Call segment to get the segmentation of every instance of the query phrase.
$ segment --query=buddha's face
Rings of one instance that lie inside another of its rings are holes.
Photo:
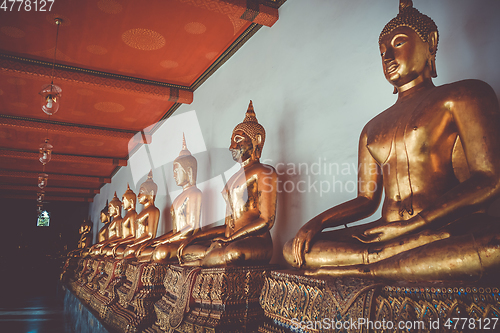
[[[103,212],[101,212],[100,219],[102,223],[106,222],[107,220],[107,215]],[[109,208],[108,206],[108,210],[109,212]]]
[[[251,157],[253,152],[253,146],[251,138],[241,130],[236,130],[238,131],[234,131],[231,140],[231,144],[229,150],[231,151],[233,160],[240,163],[245,161]]]
[[[119,213],[120,212],[120,208],[114,205],[115,204],[110,204],[108,208],[108,212],[110,216],[117,216]]]
[[[182,186],[186,185],[189,181],[189,179],[188,175],[186,171],[180,163],[176,162],[174,164],[173,175],[177,185]]]
[[[384,74],[387,80],[396,87],[400,87],[420,77],[430,77],[430,69],[428,65],[428,60],[430,56],[429,44],[423,41],[413,29],[403,26],[395,29],[389,34],[383,37],[379,45],[382,59]]]
[[[122,199],[122,205],[125,210],[127,210],[131,208],[132,204],[132,199],[127,196],[123,196]]]
[[[144,205],[150,201],[154,200],[153,199],[154,192],[153,191],[149,192],[145,188],[141,187],[138,194],[137,199],[139,203]]]

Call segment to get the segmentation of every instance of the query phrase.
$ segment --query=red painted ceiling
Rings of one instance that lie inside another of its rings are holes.
[[[263,25],[270,27],[278,20],[278,8],[285,0],[156,0],[142,1],[120,0],[55,0],[49,12],[49,1],[43,11],[34,11],[34,1],[30,12],[17,4],[11,9],[0,9],[0,186],[2,196],[29,197],[36,201],[37,175],[43,169],[37,157],[37,148],[47,136],[54,147],[54,158],[46,165],[45,172],[49,174],[46,200],[89,200],[112,176],[138,146],[147,143],[153,133],[140,133],[147,127],[171,115],[180,103],[192,103],[193,91],[254,33]],[[39,92],[43,85],[50,83],[57,31],[54,18],[62,18],[58,33],[56,65],[53,74],[54,83],[62,88],[61,108],[51,118],[41,111]]]

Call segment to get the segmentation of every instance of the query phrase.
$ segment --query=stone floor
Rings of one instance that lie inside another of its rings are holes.
[[[13,333],[41,333],[74,332],[63,310],[64,293],[60,289],[58,285],[58,277],[60,270],[60,260],[48,257],[39,257],[22,260],[10,260],[0,257],[0,332]]]

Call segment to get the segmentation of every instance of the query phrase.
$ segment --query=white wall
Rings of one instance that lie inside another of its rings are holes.
[[[155,179],[160,188],[156,203],[162,214],[158,235],[170,230],[169,209],[172,200],[166,193],[179,190],[172,179],[172,161],[180,151],[182,131],[186,132],[188,147],[199,161],[198,182],[204,193],[203,221],[205,225],[223,217],[224,207],[220,194],[226,177],[224,173],[234,165],[228,150],[233,127],[243,120],[248,103],[252,98],[258,120],[266,128],[266,141],[261,161],[276,166],[283,186],[279,190],[277,220],[272,232],[274,244],[273,262],[283,263],[281,252],[284,243],[292,237],[305,222],[328,208],[354,197],[355,190],[358,136],[365,123],[396,101],[392,87],[383,77],[378,45],[378,36],[385,24],[397,14],[399,1],[289,0],[280,8],[280,18],[273,28],[263,27],[226,63],[196,91],[192,105],[184,105],[153,135],[153,143],[132,155],[128,167],[122,168],[94,199],[89,211],[94,222],[99,220],[99,212],[115,190],[121,198],[128,181],[135,192],[152,165]],[[491,84],[500,97],[500,37],[500,1],[413,0],[415,7],[433,18],[439,28],[440,38],[437,56],[437,85],[468,78],[481,79]],[[315,187],[296,189],[301,180]],[[338,165],[338,170],[323,170],[324,165]],[[321,194],[320,182],[326,192]],[[332,189],[333,177],[337,187]],[[95,232],[103,225],[95,225]]]

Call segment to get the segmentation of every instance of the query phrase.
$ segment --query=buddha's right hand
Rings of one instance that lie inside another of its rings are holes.
[[[308,222],[299,230],[297,234],[293,240],[293,250],[294,260],[298,268],[299,268],[304,264],[305,260],[305,253],[308,253],[310,249],[312,240],[322,229],[322,225],[321,220],[317,219],[313,219]]]

